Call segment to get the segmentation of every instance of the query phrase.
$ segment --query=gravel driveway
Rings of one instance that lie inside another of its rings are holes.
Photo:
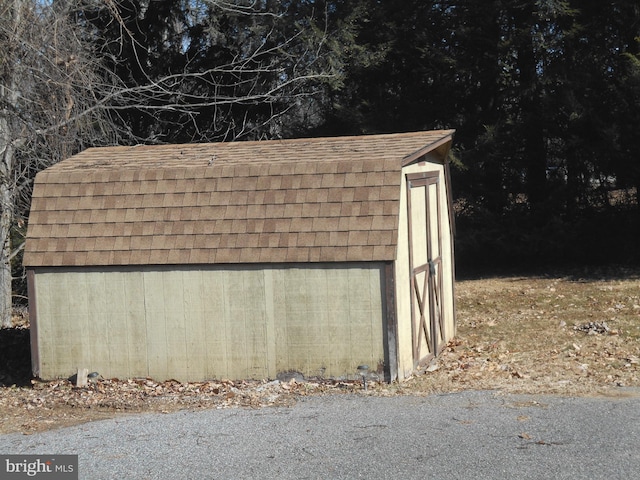
[[[540,396],[505,396],[490,392],[470,392],[422,397],[411,396],[387,398],[353,394],[305,398],[292,408],[230,409],[128,416],[32,435],[13,434],[0,436],[0,454],[79,454],[80,478],[92,479],[411,479],[635,479],[640,469],[640,398],[637,391],[628,391],[629,395],[621,398],[567,398]]]

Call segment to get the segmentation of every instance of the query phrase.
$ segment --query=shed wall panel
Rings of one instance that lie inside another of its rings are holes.
[[[83,367],[106,377],[146,377],[192,381],[217,378],[274,378],[279,372],[294,370],[309,376],[345,377],[354,374],[358,365],[365,363],[374,369],[384,362],[383,263],[342,265],[332,264],[218,268],[206,267],[83,270],[79,269],[48,269],[36,271],[34,284],[38,311],[38,341],[41,351],[39,372],[42,378],[65,377]]]

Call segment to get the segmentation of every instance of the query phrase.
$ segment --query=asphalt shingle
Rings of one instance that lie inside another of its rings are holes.
[[[429,131],[401,134],[248,142],[176,145],[91,148],[36,175],[24,261],[27,266],[61,266],[167,264],[376,261],[393,260],[395,255],[403,164],[420,159],[424,154],[441,149],[451,141],[452,131]]]

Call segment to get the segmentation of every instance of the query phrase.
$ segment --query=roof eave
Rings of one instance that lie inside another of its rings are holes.
[[[442,137],[435,141],[410,154],[403,158],[402,163],[403,167],[407,166],[418,161],[427,154],[432,153],[437,157],[438,161],[444,164],[448,161],[448,154],[451,148],[453,137],[455,131],[453,129]]]

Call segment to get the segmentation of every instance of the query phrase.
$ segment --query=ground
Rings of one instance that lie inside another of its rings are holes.
[[[233,406],[255,407],[293,404],[300,396],[338,393],[377,395],[423,395],[474,389],[489,389],[509,393],[548,393],[562,395],[623,395],[626,387],[639,387],[640,337],[640,272],[618,268],[613,270],[563,273],[534,276],[510,276],[463,280],[456,283],[457,335],[445,348],[439,357],[408,381],[390,384],[370,382],[365,393],[361,382],[341,382],[292,379],[239,382],[225,380],[195,383],[165,382],[159,383],[149,379],[121,380],[100,378],[86,387],[78,388],[71,381],[42,382],[29,378],[28,322],[24,315],[16,319],[16,328],[0,330],[0,380],[5,386],[0,388],[0,433],[17,432],[28,433],[131,413],[150,412],[169,412],[181,409],[223,408]]]

